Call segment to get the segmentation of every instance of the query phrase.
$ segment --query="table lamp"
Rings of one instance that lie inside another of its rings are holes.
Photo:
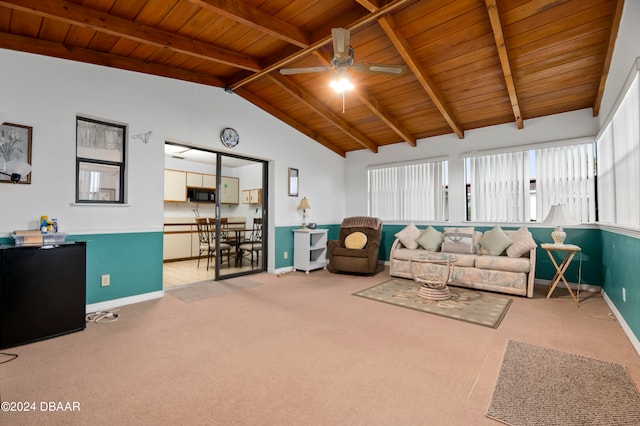
[[[552,206],[549,213],[542,224],[555,226],[555,228],[551,235],[554,244],[563,244],[566,237],[566,234],[562,227],[565,226],[575,225],[580,224],[572,215],[567,205],[561,204]]]
[[[298,207],[299,211],[301,208],[303,212],[303,222],[301,228],[304,229],[306,228],[306,210],[311,208],[308,199],[305,197],[303,197]]]

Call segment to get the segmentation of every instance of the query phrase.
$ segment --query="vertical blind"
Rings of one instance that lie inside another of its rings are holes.
[[[368,211],[370,216],[378,217],[384,220],[403,220],[407,221],[428,220],[446,220],[445,213],[445,177],[447,162],[443,161],[429,162],[376,168],[368,169],[368,198],[369,202]]]
[[[541,220],[545,218],[554,204],[566,204],[576,220],[580,222],[591,222],[596,220],[595,171],[595,155],[593,142],[587,144],[560,146],[535,150],[536,176],[536,217]]]
[[[525,167],[525,152],[514,152],[489,155],[468,158],[470,178],[470,220],[475,221],[521,221],[528,220],[528,207],[529,179],[528,167]]]
[[[600,200],[599,207],[599,221],[605,223],[610,223],[637,228],[640,228],[640,198],[637,191],[640,186],[640,89],[639,76],[637,71],[628,91],[623,98],[611,121],[597,140],[598,150],[598,191]]]

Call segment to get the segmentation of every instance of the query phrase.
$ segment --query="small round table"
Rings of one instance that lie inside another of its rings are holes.
[[[458,260],[455,255],[440,253],[430,253],[414,257],[409,259],[411,273],[414,279],[420,286],[417,293],[420,297],[431,300],[448,300],[451,296],[447,283],[450,281],[454,263]],[[432,263],[446,266],[445,270],[440,273],[416,274],[414,271],[414,263]]]

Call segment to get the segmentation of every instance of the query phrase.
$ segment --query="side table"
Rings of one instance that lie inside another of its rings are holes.
[[[582,251],[579,246],[571,244],[554,244],[542,243],[541,248],[546,251],[556,269],[556,272],[551,282],[550,288],[546,297],[549,298],[555,289],[560,280],[563,281],[569,293],[575,302],[579,304],[579,301],[569,285],[564,275],[565,272],[577,252]],[[561,263],[558,265],[553,255],[553,251],[564,252],[565,254]]]
[[[449,289],[447,285],[450,280],[454,263],[459,259],[454,255],[439,253],[430,253],[415,257],[409,258],[409,265],[411,273],[414,279],[420,286],[417,293],[420,297],[431,300],[446,300],[451,297]],[[419,274],[414,273],[414,263],[430,263],[443,265],[447,268],[441,273]]]

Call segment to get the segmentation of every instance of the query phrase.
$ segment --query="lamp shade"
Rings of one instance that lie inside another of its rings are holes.
[[[300,209],[305,210],[310,209],[310,205],[308,199],[305,197],[303,197],[299,204],[298,209]]]
[[[577,225],[580,223],[574,218],[569,209],[567,205],[563,204],[553,205],[551,208],[549,213],[543,222],[544,225],[563,226]]]
[[[11,160],[6,162],[6,169],[8,173],[17,174],[24,176],[28,175],[31,171],[31,165],[27,163],[22,161]]]

